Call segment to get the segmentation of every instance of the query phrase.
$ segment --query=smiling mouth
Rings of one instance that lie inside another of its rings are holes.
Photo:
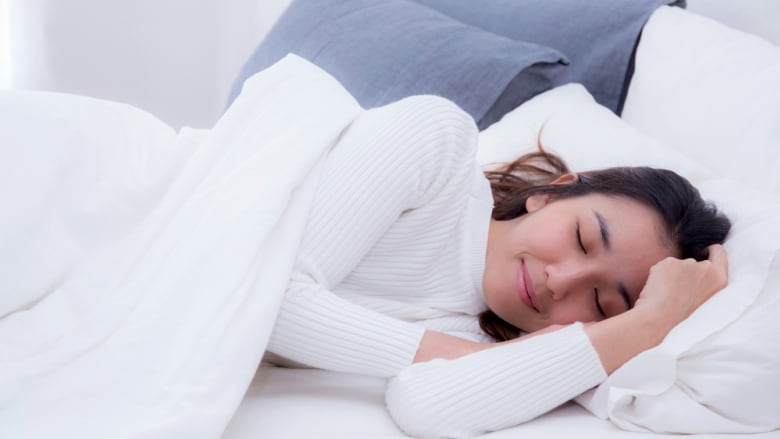
[[[536,304],[534,295],[531,289],[529,289],[528,276],[524,261],[521,260],[518,269],[517,277],[518,291],[521,301],[527,306],[533,309],[538,313],[540,312]]]

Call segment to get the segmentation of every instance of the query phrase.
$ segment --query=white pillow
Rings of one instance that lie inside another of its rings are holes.
[[[637,51],[635,69],[625,103],[622,116],[625,121],[666,144],[672,146],[724,176],[748,182],[780,194],[780,101],[780,48],[764,40],[680,8],[661,7],[651,16],[643,30]]]
[[[89,253],[122,237],[153,207],[150,203],[157,200],[177,168],[183,164],[193,147],[187,144],[187,136],[178,137],[173,129],[148,113],[128,105],[80,96],[47,92],[1,91],[0,96],[0,196],[4,213],[0,219],[0,317],[28,306],[56,288],[64,279],[65,275]]]
[[[540,143],[547,151],[560,153],[574,171],[608,166],[635,165],[644,165],[660,167],[670,167],[693,181],[710,178],[715,175],[706,167],[640,133],[598,104],[581,84],[567,84],[537,96],[506,115],[502,120],[480,133],[479,138],[480,146],[477,154],[478,162],[488,169],[497,163],[513,160],[519,153],[534,151]]]
[[[636,357],[614,373],[598,388],[578,398],[578,402],[600,417],[607,417],[624,429],[676,433],[713,433],[769,431],[780,427],[780,418],[776,411],[780,404],[780,306],[780,228],[780,199],[775,195],[748,187],[734,180],[721,179],[684,155],[645,136],[596,103],[581,85],[566,85],[532,99],[480,134],[479,161],[486,166],[495,161],[510,159],[535,147],[538,137],[547,150],[561,155],[575,171],[619,165],[648,165],[676,170],[697,185],[705,199],[714,201],[733,221],[733,229],[725,245],[729,254],[729,285],[673,330],[661,345]]]

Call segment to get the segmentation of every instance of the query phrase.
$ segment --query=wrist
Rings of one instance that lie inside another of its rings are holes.
[[[486,348],[491,345],[471,341],[436,331],[426,330],[422,338],[420,344],[413,360],[414,363],[423,362],[438,359],[455,359]]]
[[[629,360],[643,351],[653,348],[661,343],[673,326],[669,326],[665,319],[658,319],[656,315],[641,309],[635,308],[614,317],[586,326],[585,331],[598,355],[606,372],[610,374]]]
[[[643,329],[648,337],[650,342],[654,342],[655,345],[660,344],[663,340],[679,321],[671,317],[669,312],[652,310],[640,307],[636,307],[620,315],[628,322],[626,323]]]

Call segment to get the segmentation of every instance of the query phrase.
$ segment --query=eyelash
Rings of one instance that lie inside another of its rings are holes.
[[[579,246],[585,255],[586,254],[588,253],[582,241],[581,235],[580,228],[579,224],[577,224],[576,231],[576,238]]]
[[[594,299],[596,307],[598,312],[602,317],[606,317],[606,314],[600,304],[599,299],[599,293],[597,288],[594,288]],[[587,251],[582,241],[580,229],[579,224],[577,224],[576,231],[576,236],[577,242],[579,246],[583,253],[587,255]]]
[[[599,292],[597,288],[594,288],[594,298],[596,306],[598,312],[602,317],[606,317],[606,314],[600,304],[599,297]]]

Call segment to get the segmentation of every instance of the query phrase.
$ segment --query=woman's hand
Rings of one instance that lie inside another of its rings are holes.
[[[671,329],[691,315],[697,308],[718,291],[726,286],[728,266],[725,249],[720,244],[708,247],[709,259],[698,262],[692,259],[666,258],[652,267],[647,281],[633,309],[600,322],[586,323],[585,330],[598,354],[607,373],[611,373],[637,354],[661,343]],[[414,359],[415,363],[429,361],[437,358],[454,359],[489,347],[516,342],[561,329],[565,325],[551,325],[543,329],[509,341],[493,344],[477,343],[433,331],[426,331]]]
[[[691,315],[695,310],[718,291],[726,287],[728,275],[728,266],[726,253],[723,246],[717,244],[708,247],[709,259],[702,261],[697,261],[689,259],[666,258],[652,267],[647,281],[635,305],[637,311],[645,312],[657,322],[662,324],[661,328],[667,332]]]
[[[683,260],[672,258],[668,258],[653,266],[647,281],[633,309],[608,319],[585,326],[585,330],[600,358],[605,371],[610,374],[636,355],[661,343],[672,328],[687,318],[703,303],[727,284],[727,260],[725,249],[720,245],[708,246],[709,254],[708,260],[698,262],[692,259]]]

